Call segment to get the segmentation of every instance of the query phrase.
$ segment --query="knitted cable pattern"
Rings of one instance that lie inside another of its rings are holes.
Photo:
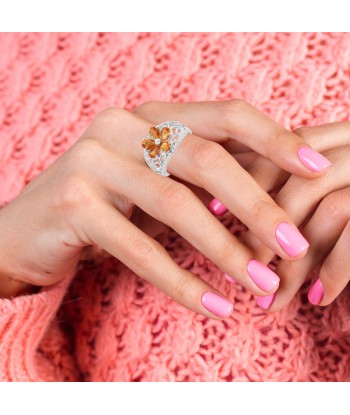
[[[288,128],[349,119],[350,82],[350,35],[339,33],[231,33],[209,34],[205,33],[59,34],[28,33],[24,34],[0,34],[0,206],[10,202],[28,183],[74,143],[97,112],[108,106],[116,105],[130,109],[147,100],[181,101],[244,98]],[[0,363],[0,380],[170,381],[350,381],[350,298],[348,289],[331,305],[325,308],[314,307],[306,301],[308,282],[289,306],[280,312],[269,315],[257,307],[254,296],[241,287],[229,285],[218,268],[171,229],[158,238],[178,264],[204,279],[229,296],[236,306],[233,315],[225,321],[214,321],[185,309],[139,277],[118,261],[110,258],[103,261],[82,263],[64,299],[65,287],[59,295],[47,288],[37,295],[0,301],[0,351],[7,360]],[[232,217],[221,220],[236,236],[244,232],[243,226]],[[21,319],[20,307],[25,310],[25,325]]]

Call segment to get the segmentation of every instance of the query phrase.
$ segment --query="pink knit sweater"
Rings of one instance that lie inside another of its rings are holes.
[[[76,276],[68,276],[63,282],[32,295],[23,296],[10,300],[0,299],[0,379],[11,381],[67,380],[102,381],[262,381],[350,381],[350,298],[348,289],[330,306],[323,308],[311,306],[306,299],[306,286],[286,309],[270,316],[257,307],[253,295],[238,286],[229,285],[218,268],[170,229],[159,238],[177,263],[208,281],[228,295],[235,304],[235,311],[227,321],[214,321],[184,309],[114,259],[81,263]],[[289,128],[349,119],[350,34],[136,34],[0,34],[0,205],[10,202],[22,188],[74,142],[99,110],[112,105],[131,108],[146,100],[202,100],[241,97],[255,105]],[[226,219],[222,222],[238,235],[243,227],[233,219]]]

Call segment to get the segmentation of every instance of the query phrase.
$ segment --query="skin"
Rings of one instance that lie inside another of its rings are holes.
[[[233,101],[180,104],[148,103],[130,112],[116,108],[107,109],[98,115],[77,143],[27,186],[20,195],[0,211],[0,296],[10,297],[29,290],[33,286],[47,286],[60,281],[72,270],[90,247],[99,247],[120,260],[137,274],[156,286],[185,307],[212,318],[218,318],[203,307],[200,296],[206,291],[219,292],[194,275],[178,266],[159,243],[153,238],[169,225],[228,274],[237,276],[237,281],[257,295],[268,295],[275,291],[264,292],[254,284],[247,273],[247,262],[255,256],[253,250],[233,236],[209,211],[206,206],[213,196],[220,200],[251,229],[258,238],[276,254],[290,262],[304,257],[306,251],[291,259],[275,240],[275,228],[281,220],[295,226],[290,218],[257,183],[254,179],[232,156],[231,151],[245,151],[247,146],[281,168],[303,179],[320,178],[328,172],[315,173],[307,169],[297,157],[298,147],[308,145],[303,138],[288,131],[242,100]],[[170,161],[168,168],[170,178],[155,174],[145,163],[141,142],[152,125],[160,123],[166,119],[175,119],[191,126],[194,134],[185,138]]]
[[[303,234],[310,244],[307,254],[301,260],[294,262],[280,260],[275,272],[281,277],[280,285],[269,311],[274,312],[286,306],[293,298],[305,280],[308,273],[320,266],[319,274],[324,290],[323,300],[318,305],[325,306],[331,303],[343,290],[348,284],[350,277],[350,262],[348,253],[350,246],[350,173],[349,161],[350,153],[350,122],[343,122],[311,127],[300,128],[294,132],[302,137],[316,149],[324,154],[332,163],[332,168],[324,177],[313,180],[305,180],[292,175],[277,193],[275,200],[293,219],[295,223],[303,228]],[[255,154],[251,159],[247,157],[242,159],[245,166],[255,179],[267,192],[277,188],[286,179],[286,174],[268,160]],[[260,260],[268,264],[275,254],[251,232],[242,239],[253,249]]]

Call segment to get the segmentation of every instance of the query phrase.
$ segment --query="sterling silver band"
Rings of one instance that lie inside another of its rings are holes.
[[[186,136],[188,134],[192,134],[191,129],[176,121],[167,121],[155,126],[160,130],[167,126],[170,130],[170,134],[169,138],[170,148],[168,151],[160,151],[156,157],[152,158],[148,155],[149,151],[144,148],[144,156],[147,163],[150,168],[155,172],[161,175],[166,176],[171,175],[166,170],[169,162],[176,149],[181,142]],[[153,139],[149,134],[148,138]]]

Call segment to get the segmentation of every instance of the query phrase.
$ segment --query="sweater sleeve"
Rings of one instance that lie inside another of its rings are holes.
[[[39,293],[18,296],[12,299],[0,299],[0,381],[43,381],[47,380],[43,374],[37,354],[37,348],[55,316],[74,273],[70,274],[61,282],[49,287],[42,287]]]

